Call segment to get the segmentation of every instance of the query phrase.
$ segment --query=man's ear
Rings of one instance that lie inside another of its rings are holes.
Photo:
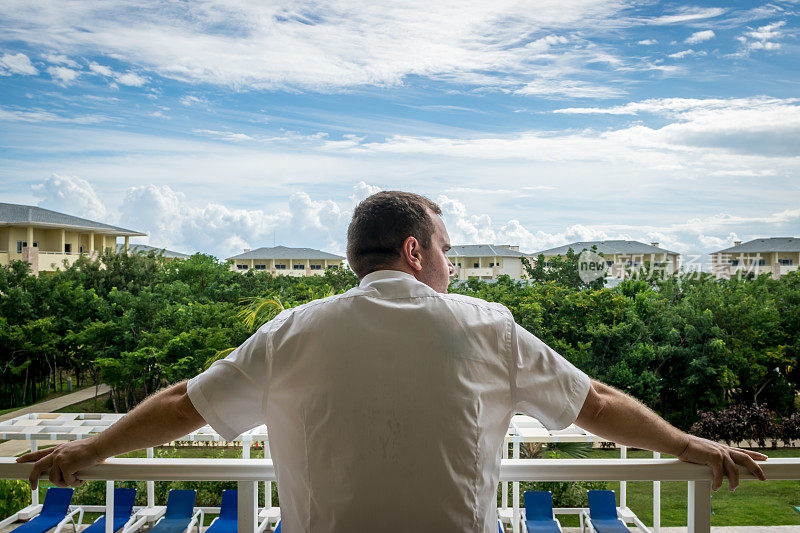
[[[415,271],[418,272],[422,270],[422,248],[418,240],[413,236],[407,238],[404,242],[401,249],[402,260]]]

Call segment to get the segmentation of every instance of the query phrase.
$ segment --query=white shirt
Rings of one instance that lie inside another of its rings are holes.
[[[384,269],[365,276],[359,286],[341,294],[283,311],[228,356],[188,382],[188,395],[199,413],[221,435],[230,441],[246,430],[266,422],[278,480],[282,527],[287,533],[377,531],[496,532],[496,501],[501,445],[512,415],[519,412],[535,417],[550,429],[563,429],[575,420],[589,389],[589,377],[515,322],[505,306],[462,295],[438,293],[409,274]]]

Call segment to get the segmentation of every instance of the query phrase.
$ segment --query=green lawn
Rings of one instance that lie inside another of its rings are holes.
[[[793,507],[800,504],[800,481],[793,481],[771,481],[764,483],[756,481],[742,481],[734,493],[729,492],[726,484],[716,493],[712,493],[712,526],[759,525],[763,526],[778,525],[800,525],[800,515]],[[686,526],[687,500],[687,482],[661,482],[661,526]],[[629,482],[627,492],[628,505],[646,525],[652,525],[653,482]],[[758,449],[771,457],[800,457],[800,449]],[[595,450],[589,455],[593,458],[619,458],[619,452],[610,450]],[[628,458],[652,458],[651,452],[629,451]],[[577,517],[562,516],[561,521],[563,526],[578,526]],[[613,482],[608,486],[617,492],[617,499],[619,502],[619,483]]]
[[[108,393],[97,396],[97,398],[91,398],[75,404],[70,405],[55,411],[58,413],[109,413],[114,412],[107,408],[106,404],[109,397]]]

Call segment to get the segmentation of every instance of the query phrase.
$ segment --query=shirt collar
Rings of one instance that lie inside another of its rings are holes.
[[[371,272],[362,278],[359,284],[359,287],[364,287],[369,284],[379,280],[390,279],[408,279],[417,281],[414,276],[405,272],[396,270],[390,270],[379,270]]]

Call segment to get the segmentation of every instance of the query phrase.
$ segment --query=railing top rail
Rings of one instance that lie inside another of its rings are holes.
[[[710,481],[710,468],[703,466],[681,462],[676,459],[505,459],[501,461],[500,480],[507,481]],[[132,480],[147,481],[178,480],[215,481],[222,480],[245,481],[276,481],[272,460],[266,459],[144,459],[114,458],[80,473],[79,478],[89,480]],[[800,458],[776,458],[759,463],[769,480],[791,480],[800,479]],[[18,463],[12,458],[0,458],[0,479],[28,479],[33,463]],[[739,467],[741,480],[755,479],[746,469]]]

